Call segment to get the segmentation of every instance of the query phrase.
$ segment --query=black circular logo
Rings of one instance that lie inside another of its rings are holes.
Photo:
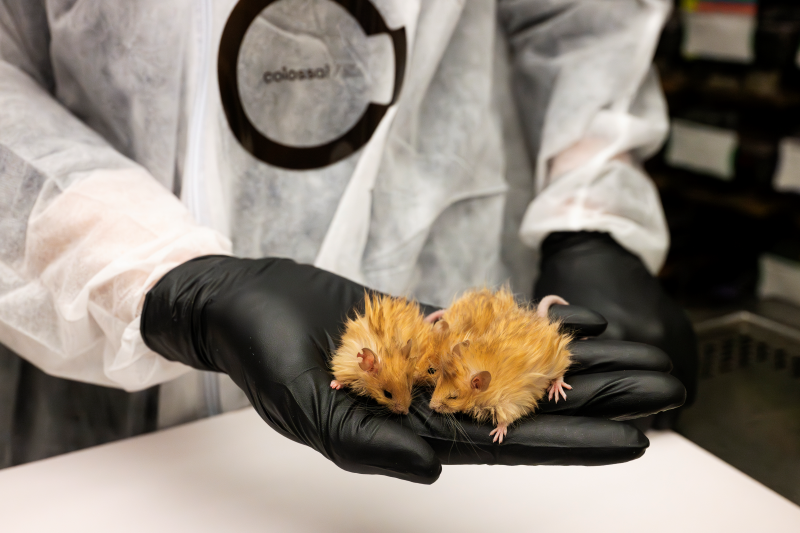
[[[245,112],[240,91],[237,70],[240,51],[247,32],[251,25],[266,8],[277,0],[241,0],[235,7],[227,21],[221,39],[218,60],[218,79],[222,103],[230,128],[242,146],[256,158],[271,165],[288,169],[305,170],[324,167],[342,160],[361,148],[369,141],[389,107],[395,103],[401,90],[404,78],[407,46],[405,28],[389,29],[380,13],[369,0],[331,0],[346,10],[359,24],[367,36],[386,34],[391,40],[395,61],[394,85],[390,102],[386,104],[370,102],[358,120],[349,130],[333,140],[314,146],[290,146],[269,138],[252,123]],[[262,77],[265,84],[327,78],[331,75],[330,64],[314,68],[290,69],[283,68],[265,72]]]

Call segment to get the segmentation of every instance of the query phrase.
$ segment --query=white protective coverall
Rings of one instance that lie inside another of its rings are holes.
[[[606,230],[656,272],[669,244],[657,190],[637,164],[658,149],[667,132],[666,108],[650,63],[660,30],[671,6],[670,0],[135,0],[1,0],[0,13],[0,342],[52,375],[135,391],[180,377],[191,370],[147,350],[138,331],[143,294],[168,270],[190,258],[208,254],[233,254],[246,257],[285,256],[325,268],[383,291],[442,305],[467,287],[511,279],[515,289],[530,294],[539,243],[552,231]],[[162,387],[162,426],[200,416],[201,381],[213,389],[216,377],[199,381],[193,374]],[[237,397],[224,385],[223,409],[242,402]]]

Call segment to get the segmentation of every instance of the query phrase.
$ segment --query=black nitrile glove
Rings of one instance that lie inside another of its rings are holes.
[[[489,432],[493,428],[464,419],[457,435],[443,417],[430,413],[425,395],[416,400],[408,416],[393,415],[368,407],[377,405],[369,399],[331,389],[328,361],[348,314],[363,309],[364,287],[322,270],[285,259],[252,260],[215,256],[194,259],[172,270],[147,294],[140,328],[147,346],[166,357],[199,369],[226,372],[246,393],[256,410],[269,425],[288,438],[309,445],[346,470],[359,473],[382,474],[422,483],[434,483],[441,471],[441,463],[558,464],[606,464],[626,461],[641,456],[649,442],[638,430],[626,424],[609,420],[641,416],[678,406],[685,396],[682,385],[666,373],[671,365],[663,353],[649,347],[580,341],[575,343],[577,373],[569,379],[581,381],[565,402],[544,406],[542,412],[558,407],[559,415],[538,415],[513,426],[502,445],[492,444]],[[594,313],[570,307],[553,306],[552,313],[566,316],[565,323],[583,334],[602,331],[603,320]]]
[[[673,373],[687,388],[687,407],[693,401],[697,382],[697,341],[689,319],[681,308],[665,294],[658,281],[646,268],[640,258],[621,247],[609,234],[594,232],[558,232],[548,236],[543,243],[540,275],[534,290],[534,297],[538,299],[550,294],[557,294],[572,304],[587,307],[601,314],[608,322],[608,327],[601,338],[640,342],[655,346],[666,352],[674,363]]]

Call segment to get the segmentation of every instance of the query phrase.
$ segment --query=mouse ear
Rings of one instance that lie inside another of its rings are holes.
[[[433,329],[434,332],[441,335],[446,334],[449,330],[449,325],[447,321],[443,320],[440,320],[434,324]]]
[[[473,376],[471,382],[472,388],[481,392],[487,390],[491,381],[491,374],[487,371],[481,371]]]
[[[412,341],[410,338],[407,343],[401,350],[401,354],[403,358],[408,359],[411,353],[412,345]]]
[[[462,357],[462,348],[467,348],[471,345],[469,340],[465,340],[453,346],[452,351],[456,356],[461,357]]]
[[[367,348],[363,348],[361,352],[357,354],[357,358],[362,359],[359,362],[359,367],[366,372],[375,373],[379,370],[379,367],[374,352]]]

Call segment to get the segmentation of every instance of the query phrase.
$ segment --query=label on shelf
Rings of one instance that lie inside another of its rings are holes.
[[[752,63],[755,55],[753,46],[756,24],[757,3],[753,0],[682,0],[682,7],[684,26],[683,55],[690,59],[700,58],[731,62]]]
[[[781,140],[779,147],[779,158],[776,173],[773,182],[773,188],[777,191],[781,191],[800,192],[800,138],[785,138]]]
[[[735,156],[738,145],[738,134],[734,131],[705,125],[681,119],[673,119],[671,125],[671,133],[665,156],[666,162],[672,166],[710,175],[725,180],[731,180],[734,176],[734,164]]]
[[[795,304],[800,306],[800,263],[785,258],[770,254],[764,254],[759,259],[759,272],[758,297],[763,298],[772,297]]]

